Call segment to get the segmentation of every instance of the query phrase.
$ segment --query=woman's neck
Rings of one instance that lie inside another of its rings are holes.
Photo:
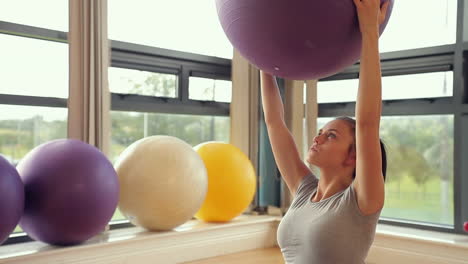
[[[317,202],[327,198],[349,187],[353,180],[350,176],[349,172],[345,172],[329,171],[329,172],[321,170],[320,175],[320,179],[318,183],[317,191],[312,199],[313,202]]]

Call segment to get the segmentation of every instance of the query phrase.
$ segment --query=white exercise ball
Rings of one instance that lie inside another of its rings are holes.
[[[203,161],[196,151],[187,143],[180,139],[170,136],[157,135],[144,138],[135,142],[122,152],[115,164],[120,183],[120,193],[119,210],[134,224],[152,231],[169,230],[182,224],[191,219],[201,206],[206,196],[208,184],[207,171]]]

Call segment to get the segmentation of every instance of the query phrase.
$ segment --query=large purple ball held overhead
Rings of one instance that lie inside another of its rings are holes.
[[[20,225],[29,236],[36,240],[55,245],[71,245],[83,242],[104,230],[116,209],[119,196],[119,185],[117,175],[112,165],[105,155],[93,146],[78,140],[68,139],[58,139],[43,144],[30,151],[18,164],[17,169],[25,185],[25,208],[23,216],[20,221]]]
[[[8,237],[17,225],[23,212],[24,206],[24,186],[16,169],[4,158],[0,155],[0,244],[2,244]]]
[[[356,9],[353,0],[297,0],[293,1],[281,0],[216,0],[218,16],[224,31],[232,44],[249,62],[266,72],[283,78],[299,80],[318,79],[332,75],[357,62],[360,57],[361,47],[361,36]],[[385,21],[380,27],[380,35],[384,31],[393,9],[394,0],[381,0],[381,2],[390,1]]]

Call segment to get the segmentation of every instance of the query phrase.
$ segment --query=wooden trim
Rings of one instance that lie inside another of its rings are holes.
[[[258,138],[259,106],[259,91],[260,87],[259,70],[253,66],[235,49],[232,64],[232,101],[230,105],[230,115],[231,121],[230,138],[230,142],[242,150],[249,158],[257,170],[258,166]]]
[[[250,82],[249,87],[249,146],[249,157],[255,167],[258,175],[259,143],[259,132],[260,108],[260,74],[258,69],[251,65],[249,67],[249,78]]]
[[[304,81],[285,80],[285,102],[284,106],[285,114],[285,122],[293,137],[300,156],[302,160],[303,157],[303,119],[304,115],[303,98]],[[284,212],[290,205],[292,201],[292,197],[290,193],[283,180],[282,185],[281,207]]]
[[[292,134],[297,147],[299,150],[303,149],[303,120],[304,116],[303,97],[304,81],[297,81],[285,80],[285,121],[287,126]],[[302,151],[300,151],[301,158],[304,157]]]
[[[367,258],[367,263],[390,264],[396,263],[405,264],[423,263],[428,264],[455,264],[468,263],[468,240],[465,236],[449,234],[443,234],[432,231],[425,231],[405,228],[406,233],[398,235],[394,234],[389,234],[378,230],[373,244]],[[443,242],[436,239],[435,235],[455,238]],[[424,233],[427,234],[425,238],[421,237],[411,237],[412,232]]]
[[[313,140],[316,134],[317,128],[318,109],[317,90],[317,80],[310,80],[306,82],[306,96],[305,94],[306,99],[305,110],[306,128],[307,148],[313,144]],[[317,174],[316,167],[310,168]]]

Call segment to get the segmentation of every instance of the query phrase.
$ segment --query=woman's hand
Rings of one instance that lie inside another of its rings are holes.
[[[362,34],[375,34],[375,33],[379,34],[379,27],[381,23],[385,20],[388,7],[390,0],[386,0],[380,8],[380,0],[354,0],[358,15],[360,30]]]

